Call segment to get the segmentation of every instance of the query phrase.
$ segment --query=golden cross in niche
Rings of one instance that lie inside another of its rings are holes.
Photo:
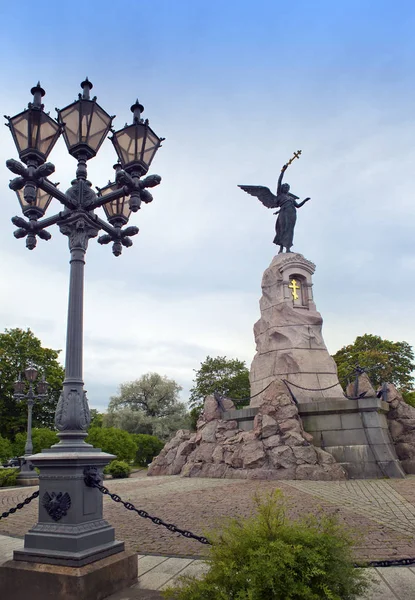
[[[298,285],[296,280],[294,279],[291,280],[291,285],[287,286],[292,290],[292,295],[294,300],[297,300],[299,297],[297,293],[297,290],[299,290],[301,286]]]

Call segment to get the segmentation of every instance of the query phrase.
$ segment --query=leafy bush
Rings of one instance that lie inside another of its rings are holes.
[[[110,474],[114,478],[126,478],[130,476],[131,471],[130,467],[126,462],[122,461],[114,460],[107,465],[104,469],[104,474]]]
[[[135,460],[136,464],[142,466],[146,466],[152,461],[154,457],[158,455],[164,446],[164,442],[155,436],[143,434],[132,434],[137,448]]]
[[[91,444],[95,447],[100,448],[105,452],[116,455],[117,459],[121,461],[130,461],[134,460],[137,448],[134,440],[133,435],[123,430],[112,427],[110,428],[104,428],[94,427],[89,430],[86,442]]]
[[[47,449],[59,442],[59,439],[56,431],[46,428],[34,428],[32,431],[33,453],[40,453],[43,449]],[[26,442],[26,433],[17,433],[13,444],[14,456],[23,456]]]
[[[0,469],[0,487],[12,486],[16,485],[16,481],[19,470],[18,468],[3,468],[5,469]]]
[[[13,455],[13,450],[11,442],[7,439],[3,437],[0,434],[0,463],[2,463],[6,461],[12,457]]]
[[[368,589],[368,582],[361,569],[354,568],[351,553],[352,540],[333,516],[306,517],[291,523],[286,520],[281,491],[277,491],[262,499],[256,498],[258,513],[250,518],[233,519],[218,531],[210,534],[209,539],[213,542],[208,559],[210,569],[200,581],[194,577],[183,577],[179,583],[179,587],[166,590],[163,595],[168,599],[184,600],[354,600]]]

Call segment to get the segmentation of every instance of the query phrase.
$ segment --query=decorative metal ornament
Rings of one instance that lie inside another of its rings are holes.
[[[293,279],[292,278],[291,283],[288,287],[292,290],[292,296],[294,300],[297,300],[299,297],[296,291],[300,289],[300,287],[295,279]]]
[[[55,521],[59,521],[63,517],[67,515],[67,513],[71,506],[71,500],[70,495],[66,492],[64,493],[60,492],[56,494],[54,491],[50,494],[46,491],[42,499],[42,504],[45,509],[50,517]]]

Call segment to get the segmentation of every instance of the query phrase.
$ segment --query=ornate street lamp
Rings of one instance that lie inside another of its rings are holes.
[[[33,485],[38,476],[29,458],[33,454],[32,431],[32,414],[33,406],[36,400],[41,401],[47,398],[48,384],[43,376],[37,387],[37,395],[32,387],[38,375],[37,369],[31,365],[24,370],[26,380],[29,382],[29,388],[27,393],[25,393],[26,385],[25,381],[22,381],[20,373],[18,379],[14,384],[14,398],[19,401],[26,399],[28,408],[27,432],[27,436],[24,453],[22,460],[20,472],[17,478],[20,484],[24,484]]]
[[[123,551],[124,543],[115,540],[114,530],[102,517],[102,497],[96,488],[87,487],[84,482],[84,470],[95,468],[100,474],[104,466],[115,457],[94,448],[85,442],[90,416],[82,375],[83,327],[83,287],[85,256],[89,240],[101,230],[105,232],[98,240],[102,245],[113,241],[113,254],[119,256],[123,248],[133,245],[130,237],[138,233],[138,227],[127,225],[131,214],[140,208],[141,201],[149,202],[153,199],[147,189],[161,183],[158,174],[143,178],[162,140],[139,117],[135,108],[134,124],[114,133],[114,144],[120,158],[114,182],[95,192],[87,178],[87,161],[95,156],[111,128],[113,118],[98,105],[95,98],[90,98],[91,83],[87,79],[81,84],[82,92],[77,101],[58,111],[58,121],[45,114],[40,99],[45,93],[39,85],[33,89],[34,99],[27,111],[7,120],[21,159],[27,166],[13,159],[7,161],[8,168],[18,176],[10,182],[10,188],[16,191],[25,217],[13,217],[12,221],[19,229],[13,233],[17,238],[26,237],[28,249],[34,249],[38,238],[46,240],[52,236],[45,229],[56,223],[61,232],[68,237],[70,253],[70,276],[64,384],[54,418],[60,441],[49,449],[29,458],[40,469],[39,484],[39,522],[26,534],[24,549],[14,552],[14,559],[19,560],[79,567]],[[76,176],[67,192],[62,192],[48,178],[55,170],[54,164],[45,161],[61,132],[70,154],[78,160]],[[52,197],[58,200],[65,209],[54,216],[43,218]],[[102,220],[93,211],[103,206],[108,222]],[[35,377],[33,371],[26,369],[26,376],[30,382]],[[16,382],[16,394],[23,394],[21,382]],[[42,394],[42,386],[47,382],[39,382],[37,391]],[[111,570],[103,567],[107,577],[111,576]]]

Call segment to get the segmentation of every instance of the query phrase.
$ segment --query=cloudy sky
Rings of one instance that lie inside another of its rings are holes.
[[[154,203],[144,206],[129,222],[141,228],[133,246],[116,259],[108,247],[90,241],[86,271],[84,376],[91,406],[103,410],[119,385],[152,370],[173,378],[181,384],[185,401],[195,371],[207,355],[237,357],[251,363],[255,350],[252,328],[258,318],[261,276],[275,254],[273,213],[238,188],[238,184],[267,185],[273,190],[281,167],[299,148],[303,153],[286,174],[293,193],[313,200],[299,211],[293,249],[318,265],[314,279],[315,300],[324,320],[324,338],[331,354],[365,332],[415,344],[413,305],[415,290],[414,190],[415,136],[415,6],[411,0],[318,0],[314,1],[246,0],[94,0],[82,3],[22,0],[6,10],[6,2],[0,5],[0,49],[2,58],[1,114],[13,115],[23,110],[38,79],[46,90],[45,109],[52,112],[74,101],[87,74],[102,107],[116,116],[116,129],[132,119],[129,108],[137,96],[146,109],[144,115],[158,134],[167,137],[150,170],[162,175],[162,184],[154,190]],[[54,227],[51,238],[29,253],[23,240],[14,240],[10,218],[19,212],[16,196],[8,187],[10,172],[0,165],[2,216],[0,227],[1,292],[0,328],[30,327],[46,347],[65,347],[68,274],[67,239]],[[112,177],[115,152],[107,140],[96,158],[89,162],[89,179],[101,188]],[[77,167],[61,139],[49,158],[57,167],[51,179],[67,190]],[[0,130],[1,163],[17,154],[7,128]],[[49,208],[49,215],[61,209],[56,201]]]

